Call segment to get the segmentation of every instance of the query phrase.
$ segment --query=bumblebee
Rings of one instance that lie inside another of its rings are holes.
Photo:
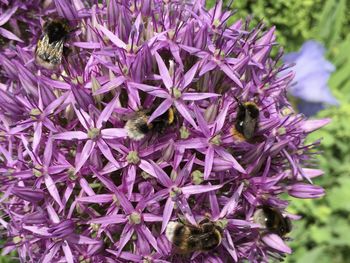
[[[238,104],[238,110],[234,126],[231,129],[231,134],[235,137],[241,140],[249,140],[253,138],[258,125],[259,113],[260,112],[258,107],[257,106],[254,102],[246,102],[244,103],[240,102],[236,97],[235,99],[237,100]]]
[[[214,223],[207,219],[202,220],[197,227],[195,226],[184,223],[176,222],[172,221],[168,223],[166,230],[166,236],[171,243],[175,246],[178,253],[181,254],[188,254],[197,251],[206,252],[214,249],[221,244],[222,236],[222,229]]]
[[[57,69],[61,63],[62,58],[64,51],[64,44],[68,37],[70,30],[68,20],[61,18],[57,19],[51,20],[45,23],[43,29],[43,34],[37,43],[35,51],[35,60],[37,64],[47,69]]]
[[[148,123],[149,117],[152,115],[146,111],[140,111],[135,114],[132,118],[127,121],[124,128],[126,129],[129,138],[137,141],[143,139],[149,132],[163,133],[167,127],[171,126],[175,121],[175,110],[171,107],[163,114],[155,119],[150,123]]]
[[[282,237],[284,236],[291,231],[292,228],[291,221],[288,217],[282,215],[282,213],[276,208],[275,208],[268,206],[262,206],[255,211],[253,218],[254,218],[254,222],[259,224],[263,226],[267,232],[276,234]]]

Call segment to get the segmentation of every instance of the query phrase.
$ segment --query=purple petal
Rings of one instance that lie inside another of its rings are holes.
[[[228,104],[225,104],[224,108],[222,109],[216,119],[215,124],[215,130],[214,132],[215,134],[220,131],[223,127],[225,123],[225,121],[227,114],[228,108]]]
[[[204,176],[205,181],[206,180],[208,179],[211,172],[213,166],[214,154],[214,148],[210,145],[207,150],[205,156]]]
[[[37,226],[31,226],[23,225],[23,227],[24,229],[29,231],[33,233],[34,234],[42,236],[45,236],[48,237],[52,235],[48,232],[48,228],[47,227],[39,226],[41,227]]]
[[[46,254],[45,253],[41,262],[44,263],[48,263],[52,262],[52,260],[57,253],[61,246],[61,244],[59,243],[57,243],[55,244],[49,248],[47,253]]]
[[[95,245],[100,244],[101,241],[99,240],[95,240],[85,236],[81,235],[72,234],[72,235],[66,237],[66,240],[70,242],[70,243],[82,245]]]
[[[269,246],[270,247],[284,253],[291,254],[292,252],[292,251],[283,241],[278,235],[274,234],[267,234],[262,237],[263,242]]]
[[[6,38],[9,39],[14,40],[19,42],[23,42],[21,43],[25,42],[22,40],[14,34],[11,32],[1,27],[0,28],[0,35],[1,35]]]
[[[326,125],[330,123],[331,121],[331,119],[320,119],[318,120],[308,120],[304,121],[301,127],[306,133],[310,133],[317,130]]]
[[[303,173],[309,178],[311,179],[322,175],[324,174],[324,171],[317,169],[306,168],[302,168]],[[304,179],[302,175],[299,173],[298,172],[297,179],[297,180],[302,181]]]
[[[100,194],[96,195],[89,196],[83,197],[76,198],[77,202],[88,203],[106,203],[113,202],[113,195],[111,194]]]
[[[223,149],[221,148],[215,147],[215,150],[217,153],[219,155],[224,159],[230,162],[231,162],[233,168],[242,173],[246,173],[246,171],[244,169],[231,154],[227,152]]]
[[[80,177],[79,179],[79,183],[82,189],[87,195],[92,196],[96,195],[85,178],[84,177]]]
[[[64,105],[64,103],[67,99],[69,96],[69,92],[66,92],[58,98],[53,101],[44,109],[43,114],[46,115],[52,114],[50,113],[55,110],[60,106]]]
[[[103,26],[98,24],[97,27],[100,30],[110,39],[112,43],[113,43],[118,47],[124,49],[126,49],[126,44],[114,34]]]
[[[185,81],[182,87],[181,86],[181,90],[182,90],[188,86],[192,81],[194,77],[197,72],[199,65],[198,61],[196,64],[191,67],[192,68],[188,70],[184,76],[184,79]]]
[[[94,149],[96,142],[91,140],[88,140],[85,144],[81,153],[80,152],[80,156],[76,159],[75,173],[78,173],[82,167],[88,159]]]
[[[199,71],[199,76],[201,76],[210,71],[215,70],[213,69],[217,68],[217,64],[213,61],[209,61],[205,64],[204,65],[203,67],[202,65],[200,72]]]
[[[155,215],[148,213],[143,213],[142,216],[143,214],[143,218],[145,222],[161,222],[163,221],[163,217],[161,216]]]
[[[154,53],[158,66],[159,72],[162,78],[164,84],[167,89],[170,90],[173,86],[173,82],[170,75],[168,70],[163,60],[160,55],[156,52],[155,51],[155,55]]]
[[[120,254],[120,253],[124,247],[130,239],[133,233],[134,233],[134,229],[130,224],[126,224],[126,225],[123,230],[121,234],[121,239],[120,237],[119,243],[117,247],[118,247],[118,254]]]
[[[0,26],[1,26],[8,22],[8,21],[17,10],[18,8],[18,6],[13,6],[13,7],[8,9],[0,15]]]
[[[199,127],[200,131],[207,137],[210,137],[211,133],[207,123],[205,119],[204,119],[202,114],[197,106],[194,106],[194,110],[195,114]]]
[[[102,138],[106,139],[110,139],[123,138],[127,137],[127,133],[125,129],[123,128],[109,128],[101,130],[101,132]]]
[[[44,191],[40,189],[31,189],[31,188],[15,186],[15,187],[12,188],[12,193],[20,198],[30,202],[36,203],[43,200],[45,196]]]
[[[119,255],[116,251],[113,251],[109,249],[105,250],[112,254],[123,259],[134,262],[141,262],[143,261],[143,257],[140,255],[136,255],[129,252],[123,252]]]
[[[191,139],[180,141],[176,144],[176,146],[182,149],[197,149],[204,148],[208,146],[208,143],[206,138],[194,138],[192,139]]]
[[[68,242],[66,241],[64,241],[62,245],[62,248],[65,255],[65,260],[66,258],[67,263],[74,263],[74,258],[70,247],[69,246]]]
[[[153,112],[148,121],[149,123],[153,121],[155,119],[160,116],[164,113],[172,106],[173,102],[173,101],[169,99],[165,99],[167,100],[164,100],[154,112]]]
[[[190,175],[192,171],[193,165],[196,158],[196,156],[194,153],[192,156],[187,162],[183,168],[178,174],[178,175],[175,180],[176,185],[182,185],[187,180]]]
[[[64,207],[64,206],[62,202],[57,188],[54,182],[50,176],[49,175],[45,175],[44,178],[45,184],[47,188],[47,189],[50,194],[60,207],[61,211]]]
[[[181,99],[186,100],[196,101],[203,100],[209,98],[221,96],[221,95],[213,93],[197,93],[194,92],[190,93],[183,93],[181,97]]]
[[[241,82],[237,76],[228,65],[221,63],[220,62],[219,66],[226,74],[226,75],[234,81],[238,86],[238,87],[243,88],[242,82]]]
[[[225,205],[222,210],[220,214],[220,218],[222,218],[232,213],[233,213],[236,208],[243,189],[243,182],[235,192],[233,195]]]
[[[313,198],[319,198],[325,195],[325,192],[323,188],[318,186],[307,184],[301,183],[298,183],[291,185],[288,191],[289,195],[290,195],[297,198],[306,198],[304,199]]]
[[[54,0],[57,10],[60,16],[63,17],[67,18],[69,20],[74,20],[77,18],[77,14],[75,9],[71,3],[65,0]]]
[[[136,175],[136,169],[135,165],[129,165],[127,171],[127,172],[123,179],[124,179],[123,185],[126,186],[128,195],[129,200],[130,199],[134,186]]]
[[[154,236],[148,228],[143,224],[142,224],[140,228],[140,229],[146,238],[147,240],[157,252],[159,252],[158,245],[157,247],[157,242]]]
[[[221,188],[224,185],[190,185],[181,188],[183,194],[187,195],[204,193],[207,192],[214,191]]]
[[[237,254],[236,252],[232,238],[229,232],[229,231],[226,230],[225,233],[226,242],[223,242],[223,244],[226,249],[230,254],[234,261],[235,262],[239,261],[238,260]]]
[[[96,123],[96,128],[100,129],[101,128],[103,123],[108,121],[113,112],[117,102],[118,96],[115,96],[107,105],[103,110],[100,115]]]
[[[150,170],[147,171],[152,172],[151,175],[158,179],[163,186],[168,187],[172,186],[174,184],[173,182],[165,172],[152,160],[149,160],[149,162],[152,166],[153,170],[148,169]]]
[[[106,158],[109,161],[113,164],[118,168],[120,168],[121,167],[119,163],[115,159],[112,152],[104,140],[101,139],[97,141],[97,143],[98,147],[102,153]]]
[[[148,93],[149,94],[158,97],[166,99],[168,98],[169,99],[171,98],[168,92],[167,93],[164,89],[157,87],[144,84],[134,83],[129,81],[128,86],[136,88]]]
[[[175,202],[169,197],[167,200],[163,213],[163,219],[162,224],[161,233],[163,233],[168,224],[168,223],[170,220],[174,206]]]
[[[125,77],[123,76],[118,76],[105,84],[99,89],[95,92],[94,91],[94,95],[98,95],[109,92],[110,91],[118,87],[125,82]]]
[[[43,161],[43,165],[47,167],[49,167],[51,161],[53,149],[53,140],[51,135],[47,140],[46,143],[44,152]]]
[[[102,217],[95,218],[88,221],[89,224],[93,224],[91,223],[98,224],[108,225],[113,224],[119,224],[124,223],[128,220],[127,219],[126,215],[118,214],[113,214],[115,215],[110,215]]]
[[[36,152],[41,140],[42,134],[42,122],[38,122],[34,124],[34,133],[32,145],[33,152]]]
[[[99,49],[101,48],[101,44],[100,43],[88,42],[74,42],[73,44],[74,46],[79,47],[85,49]]]
[[[209,199],[211,210],[212,217],[216,220],[220,213],[220,211],[219,206],[216,194],[215,195],[215,191],[211,191],[210,193],[209,191]]]
[[[65,132],[53,135],[52,137],[53,139],[62,140],[73,140],[75,139],[79,140],[83,140],[88,139],[88,137],[87,133],[80,131],[69,131]]]
[[[175,100],[174,102],[175,106],[181,115],[195,128],[197,128],[197,126],[189,110],[185,104],[183,102]]]
[[[189,205],[186,199],[185,198],[181,198],[176,202],[178,206],[182,212],[185,216],[189,223],[193,225],[197,225],[197,223],[193,215]]]

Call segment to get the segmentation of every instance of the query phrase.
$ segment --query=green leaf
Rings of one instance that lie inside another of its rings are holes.
[[[344,210],[350,212],[350,201],[349,203],[350,197],[350,190],[349,192],[350,186],[350,177],[341,177],[339,180],[339,187],[335,187],[331,189],[328,193],[327,199],[334,210]]]
[[[325,248],[323,247],[317,247],[314,249],[310,250],[306,253],[300,258],[299,257],[298,263],[307,263],[316,262],[320,262],[319,260],[325,253]]]
[[[346,0],[328,0],[324,6],[321,15],[319,19],[318,27],[316,27],[316,31],[319,37],[327,46],[331,47],[340,39],[343,25],[346,20]]]

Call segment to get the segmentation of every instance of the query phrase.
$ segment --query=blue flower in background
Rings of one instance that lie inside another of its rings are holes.
[[[286,54],[283,59],[285,63],[295,63],[293,69],[295,72],[294,82],[289,89],[289,92],[295,97],[300,99],[298,106],[298,110],[308,116],[315,115],[318,111],[323,109],[326,104],[333,105],[338,105],[338,102],[331,92],[328,86],[328,81],[331,74],[335,69],[334,65],[327,61],[324,56],[325,50],[323,46],[319,43],[311,40],[304,43],[300,51]]]

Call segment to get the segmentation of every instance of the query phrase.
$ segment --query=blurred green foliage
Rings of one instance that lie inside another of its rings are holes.
[[[252,25],[255,26],[259,21],[263,21],[268,28],[275,25],[277,29],[276,33],[278,37],[278,42],[287,52],[298,50],[305,41],[314,38],[322,41],[329,47],[333,48],[337,41],[343,38],[347,35],[350,25],[350,0],[256,0],[234,0],[232,7],[237,11],[234,16],[234,20],[241,18],[246,19],[250,14],[252,17]],[[207,0],[208,7],[211,7],[215,4],[216,0]],[[228,0],[224,0],[224,5],[228,5],[232,1]]]
[[[304,41],[311,38],[313,33],[312,32],[317,19],[317,15],[322,8],[323,0],[275,0],[271,1],[265,0],[236,0],[234,3],[234,8],[237,8],[237,12],[236,17],[246,17],[250,13],[253,17],[253,25],[262,20],[266,25],[268,27],[275,25],[277,29],[278,42],[288,51],[292,51],[298,49]]]
[[[9,256],[0,256],[0,263],[17,263],[20,261],[18,260],[9,258],[11,257]]]
[[[327,194],[323,199],[317,200],[300,200],[292,199],[292,205],[290,212],[299,214],[303,216],[303,220],[294,223],[295,227],[291,237],[295,240],[291,243],[295,253],[288,258],[287,262],[309,263],[312,262],[324,263],[328,262],[337,263],[344,263],[349,262],[350,252],[350,241],[349,237],[350,229],[350,138],[350,104],[344,100],[339,108],[329,108],[319,113],[317,117],[321,118],[332,117],[332,122],[321,130],[309,136],[309,141],[314,141],[319,138],[323,138],[322,145],[322,153],[318,158],[321,169],[325,170],[325,175],[314,182],[323,186],[326,190]]]
[[[297,229],[293,234],[294,241],[292,245],[295,252],[292,256],[288,258],[287,262],[307,263],[311,262],[326,263],[344,263],[349,262],[350,252],[350,241],[349,237],[350,229],[350,124],[350,35],[350,29],[350,2],[346,0],[325,0],[323,4],[323,8],[317,20],[317,24],[314,29],[313,38],[322,42],[328,50],[328,58],[336,67],[336,71],[332,74],[329,84],[333,92],[340,102],[341,106],[325,109],[318,114],[317,118],[332,118],[332,123],[308,137],[310,142],[323,137],[321,146],[322,154],[318,158],[320,167],[325,171],[325,175],[314,182],[326,188],[327,195],[323,199],[315,201],[293,200],[292,205],[292,211],[303,216],[303,220],[295,223]]]

